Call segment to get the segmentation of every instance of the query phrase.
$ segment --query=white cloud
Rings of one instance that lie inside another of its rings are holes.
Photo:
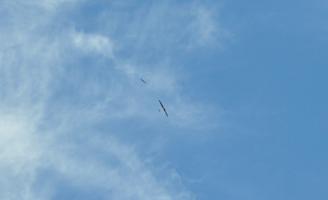
[[[81,32],[73,32],[72,35],[72,39],[75,46],[83,51],[87,53],[96,53],[105,56],[109,58],[114,58],[114,45],[112,40],[108,37],[98,34],[89,34]]]
[[[92,139],[88,144],[99,150],[96,150],[107,154],[106,159],[113,159],[111,164],[105,164],[100,160],[95,160],[92,155],[86,153],[83,158],[77,159],[76,156],[64,157],[58,156],[58,153],[55,153],[54,160],[57,172],[68,178],[73,184],[83,186],[96,187],[103,191],[107,191],[108,199],[141,199],[145,200],[150,199],[166,200],[177,199],[193,199],[192,195],[188,192],[182,190],[177,192],[168,190],[165,182],[156,179],[152,172],[148,169],[137,155],[134,150],[129,147],[118,142],[113,137],[107,141]],[[180,185],[176,183],[173,183],[175,188]],[[73,151],[77,149],[71,147],[69,151]],[[62,155],[67,156],[67,152],[62,152]]]
[[[127,123],[124,119],[138,118],[141,123],[153,122],[162,117],[157,111],[158,105],[157,98],[164,98],[170,113],[169,123],[173,126],[187,127],[196,122],[205,122],[207,119],[198,120],[197,116],[204,116],[207,110],[200,106],[195,106],[194,102],[185,101],[179,87],[180,73],[173,69],[169,61],[159,60],[157,66],[141,62],[136,62],[134,58],[120,54],[121,49],[129,50],[130,44],[124,44],[127,36],[135,37],[133,45],[151,47],[158,45],[167,48],[174,43],[176,37],[181,42],[185,36],[192,38],[186,31],[170,33],[170,29],[179,30],[181,24],[177,22],[168,25],[157,31],[161,16],[169,15],[170,20],[185,21],[185,17],[170,11],[169,4],[155,9],[164,9],[159,14],[153,11],[147,14],[144,18],[136,19],[132,25],[136,32],[134,36],[131,31],[119,37],[104,26],[103,33],[95,33],[91,31],[76,31],[75,27],[66,27],[73,22],[61,24],[60,18],[63,10],[59,10],[72,2],[79,3],[83,1],[56,1],[52,0],[36,1],[3,1],[8,17],[0,20],[4,24],[0,29],[1,41],[0,55],[0,199],[20,200],[51,199],[61,191],[57,178],[63,180],[68,184],[81,189],[96,188],[110,199],[128,199],[189,200],[195,198],[183,185],[177,174],[173,173],[171,178],[154,173],[155,166],[150,166],[145,163],[145,156],[139,155],[137,148],[133,149],[131,145],[115,137],[122,132],[99,131],[96,126],[101,121],[121,120],[125,127]],[[105,67],[100,70],[95,65],[84,68],[75,60],[86,55],[91,57],[97,55],[103,56]],[[200,19],[201,23],[201,38],[206,39],[211,37],[214,24],[206,24],[209,17],[202,12]],[[148,80],[148,84],[142,85],[139,80],[140,76]],[[98,70],[100,75],[92,78],[92,73]],[[144,19],[148,19],[143,27],[138,27]],[[46,179],[43,174],[45,170],[50,174]],[[169,33],[168,38],[161,40]],[[56,26],[62,26],[59,31]]]

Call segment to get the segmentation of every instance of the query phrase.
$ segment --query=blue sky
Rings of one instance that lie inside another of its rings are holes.
[[[50,200],[54,199],[105,200],[203,200],[222,199],[227,200],[328,199],[326,188],[328,175],[326,114],[328,110],[326,89],[328,30],[326,23],[328,3],[321,0],[295,2],[291,1],[185,0],[144,1],[130,0],[1,0],[0,8],[0,199],[11,200]],[[160,109],[158,99],[162,100],[169,113],[168,119]],[[139,81],[141,77],[147,80],[147,85]]]

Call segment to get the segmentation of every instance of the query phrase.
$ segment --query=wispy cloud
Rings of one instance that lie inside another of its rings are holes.
[[[140,155],[138,149],[130,146],[134,145],[125,141],[117,135],[123,134],[120,129],[101,129],[96,126],[101,122],[111,124],[111,120],[120,120],[123,126],[128,126],[128,119],[138,119],[140,123],[153,122],[155,127],[159,123],[155,121],[161,117],[157,111],[157,99],[162,97],[170,110],[169,127],[202,127],[201,123],[195,126],[195,121],[202,122],[209,120],[196,118],[207,114],[206,106],[190,101],[186,101],[179,85],[179,80],[182,76],[172,65],[167,57],[173,56],[167,50],[162,59],[160,49],[168,49],[177,42],[184,45],[184,40],[193,38],[193,34],[179,28],[186,20],[189,24],[200,23],[200,38],[209,40],[216,27],[206,14],[200,13],[200,22],[193,22],[189,12],[176,14],[171,9],[171,5],[166,3],[151,7],[143,6],[129,17],[142,16],[123,28],[125,17],[114,11],[105,10],[94,18],[95,24],[106,16],[111,16],[108,24],[97,27],[95,31],[79,25],[81,19],[70,19],[68,23],[60,18],[81,11],[69,6],[73,3],[79,4],[78,8],[83,7],[83,1],[54,1],[50,0],[24,2],[26,1],[2,1],[8,15],[0,21],[3,25],[0,29],[1,38],[0,57],[0,193],[0,199],[53,199],[62,193],[60,180],[64,180],[67,187],[78,188],[82,193],[95,188],[107,199],[130,199],[187,200],[196,198],[184,186],[176,173],[171,173],[171,179],[155,173],[156,166],[147,165],[145,155]],[[141,60],[135,58],[145,52],[156,51],[155,58],[160,58],[156,62],[150,61],[142,55]],[[141,76],[149,81],[147,85],[138,84]],[[168,23],[159,23],[161,19],[169,20]],[[155,68],[152,63],[158,63]]]
[[[152,59],[157,58],[156,54],[161,54],[161,59],[166,58],[178,52],[189,50],[194,50],[200,47],[209,46],[221,46],[223,41],[230,37],[230,33],[218,20],[220,12],[218,8],[208,6],[201,3],[190,2],[166,1],[157,2],[155,4],[141,3],[137,1],[129,1],[129,2],[117,4],[113,3],[113,7],[118,9],[116,10],[111,7],[108,8],[108,12],[102,12],[97,19],[102,25],[104,30],[112,35],[112,37],[120,41],[120,47],[124,49],[129,48],[132,58],[137,59],[140,57],[144,59]],[[120,11],[129,7],[134,8],[126,13]],[[109,21],[108,19],[114,19]]]
[[[89,34],[81,32],[76,32],[76,31],[72,33],[72,40],[75,46],[80,49],[86,53],[97,53],[109,58],[113,58],[114,54],[114,45],[110,38],[102,35],[96,34]]]
[[[221,46],[223,41],[229,39],[230,35],[229,31],[218,22],[217,18],[219,17],[218,12],[220,11],[205,6],[196,4],[191,9],[191,16],[194,16],[190,26],[190,30],[194,33],[191,38],[192,42],[191,47],[199,46],[202,47],[210,45],[217,45]]]

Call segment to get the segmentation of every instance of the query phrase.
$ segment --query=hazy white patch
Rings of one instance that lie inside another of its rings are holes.
[[[138,4],[133,10],[127,13],[111,11],[103,13],[99,18],[104,28],[113,35],[115,39],[121,40],[120,45],[124,48],[130,48],[136,57],[142,57],[147,59],[151,59],[158,54],[162,54],[162,60],[165,56],[174,57],[175,53],[188,50],[195,50],[201,47],[221,47],[225,40],[229,40],[231,35],[227,29],[219,22],[219,9],[214,7],[210,7],[201,3],[170,1],[164,1],[154,4],[139,4],[136,0],[129,3],[121,3],[123,5],[113,4],[120,9]],[[111,22],[106,19],[113,19]]]
[[[94,159],[92,155],[87,153],[83,157],[79,158],[75,156],[69,156],[69,153],[64,150],[61,154],[55,153],[53,162],[54,162],[56,172],[69,179],[72,184],[79,186],[96,187],[102,191],[107,191],[107,197],[111,199],[139,199],[145,200],[149,199],[162,200],[174,200],[172,199],[182,200],[193,199],[193,196],[188,192],[180,189],[178,190],[167,190],[171,187],[181,187],[180,183],[168,183],[163,180],[159,181],[141,160],[132,148],[120,143],[113,138],[109,140],[91,139],[87,144],[90,149],[96,148],[100,151],[105,153],[108,160],[112,160],[112,162],[105,163],[100,160]],[[79,147],[70,146],[69,150],[72,152],[78,151]],[[172,186],[167,184],[173,184]]]
[[[37,1],[34,1],[40,3],[40,5],[44,8],[48,10],[53,10],[64,4],[70,4],[78,2],[81,2],[85,0],[41,0]]]
[[[213,45],[218,46],[216,47],[221,47],[223,42],[230,39],[231,33],[224,27],[220,23],[216,18],[218,18],[219,9],[211,8],[198,4],[194,4],[191,10],[191,16],[193,16],[192,24],[191,22],[190,27],[190,31],[193,32],[191,38],[191,42],[189,47],[193,47],[202,46],[202,47],[207,46],[213,47]]]
[[[109,58],[113,58],[114,56],[114,45],[111,39],[108,37],[98,34],[89,34],[81,32],[73,32],[72,37],[73,42],[76,47],[79,48],[87,53],[96,53],[105,56]]]
[[[11,111],[1,109],[0,122],[0,199],[10,199],[15,200],[21,199],[25,200],[40,199],[44,199],[48,195],[42,190],[46,188],[41,188],[36,192],[33,187],[36,182],[36,176],[40,167],[45,164],[44,159],[44,153],[46,140],[41,140],[40,136],[36,128],[36,119],[38,118],[38,114],[30,110],[16,109],[11,109]]]
[[[212,15],[213,15],[211,11],[203,7],[200,7],[194,10],[195,21],[192,24],[195,30],[197,36],[196,37],[197,41],[201,44],[205,44],[212,41],[217,37],[218,29],[217,25]]]
[[[151,85],[151,90],[159,92],[157,93],[168,94],[173,94],[179,92],[179,86],[178,81],[179,75],[175,73],[171,70],[168,70],[168,67],[163,67],[161,68],[156,68],[151,70],[147,73],[145,73]]]
[[[75,3],[80,3],[86,0],[31,0],[27,1],[19,0],[2,0],[0,4],[2,6],[5,8],[13,9],[17,11],[20,10],[24,12],[22,13],[17,13],[17,15],[19,15],[25,13],[29,13],[29,16],[25,16],[27,17],[31,17],[31,14],[46,14],[50,16],[50,15],[55,13],[58,9],[62,9],[71,6]]]
[[[201,104],[197,104],[184,99],[177,98],[169,102],[167,109],[170,114],[170,123],[176,126],[184,128],[185,127],[189,127],[190,130],[195,130],[197,131],[218,128],[220,124],[213,123],[213,119],[217,119],[221,117],[220,114],[223,112],[216,113],[214,112],[218,112],[218,108],[212,108],[208,106]]]

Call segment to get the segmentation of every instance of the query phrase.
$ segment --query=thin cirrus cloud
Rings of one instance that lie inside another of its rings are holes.
[[[120,48],[124,49],[128,48],[132,57],[138,60],[138,57],[142,57],[142,59],[157,59],[157,53],[162,58],[169,57],[180,51],[192,50],[205,46],[218,45],[225,40],[229,38],[231,34],[217,20],[219,11],[214,7],[210,8],[202,3],[195,3],[196,1],[190,3],[169,1],[164,1],[153,3],[141,3],[137,1],[130,1],[127,3],[119,3],[116,10],[109,7],[107,12],[106,10],[98,15],[98,22],[103,28],[107,32],[114,38],[120,40]],[[122,9],[130,9],[130,12],[121,12]]]
[[[73,17],[69,23],[62,19],[62,12],[66,12],[65,17],[80,10],[69,6],[83,7],[85,1],[33,1],[29,2],[17,1],[3,1],[2,5],[7,8],[7,14],[14,17],[0,20],[4,25],[0,30],[0,35],[7,35],[0,39],[4,45],[0,48],[0,142],[0,199],[27,200],[69,198],[68,194],[75,193],[86,194],[96,192],[104,199],[149,199],[168,200],[172,199],[185,200],[195,199],[194,195],[185,188],[178,174],[166,171],[166,175],[154,171],[162,164],[150,165],[144,162],[145,159],[131,143],[125,142],[118,137],[121,130],[105,130],[99,131],[96,127],[99,121],[119,120],[128,127],[126,119],[137,118],[140,123],[155,123],[159,116],[155,106],[146,106],[157,103],[157,98],[164,98],[171,112],[169,120],[171,128],[178,127],[187,127],[199,120],[209,121],[205,116],[209,116],[205,105],[186,100],[179,85],[179,80],[182,76],[171,66],[170,61],[158,59],[156,68],[146,62],[137,61],[134,57],[140,55],[136,50],[161,52],[158,47],[169,48],[165,43],[174,44],[175,37],[181,41],[179,45],[189,45],[194,34],[184,30],[180,32],[178,20],[195,23],[189,12],[176,15],[170,11],[168,20],[177,20],[173,24],[156,31],[157,21],[175,6],[168,3],[153,7],[142,7],[133,14],[143,11],[146,21],[141,27],[141,19],[136,19],[127,29],[118,24],[127,17],[114,12],[108,23],[95,29],[101,31],[85,30]],[[212,23],[199,30],[200,40],[210,39],[215,32],[214,22],[203,17],[200,23]],[[104,10],[101,16],[95,17],[95,24],[105,16],[110,16],[111,12]],[[144,86],[135,86],[140,82],[139,78],[144,76],[150,82]],[[124,54],[134,44],[133,55]],[[123,29],[127,30],[120,36],[116,32]],[[163,34],[170,32],[169,37],[165,40]],[[166,51],[166,57],[173,56]],[[87,64],[82,62],[88,56]],[[204,119],[196,118],[203,115]],[[155,16],[155,21],[150,19]]]

